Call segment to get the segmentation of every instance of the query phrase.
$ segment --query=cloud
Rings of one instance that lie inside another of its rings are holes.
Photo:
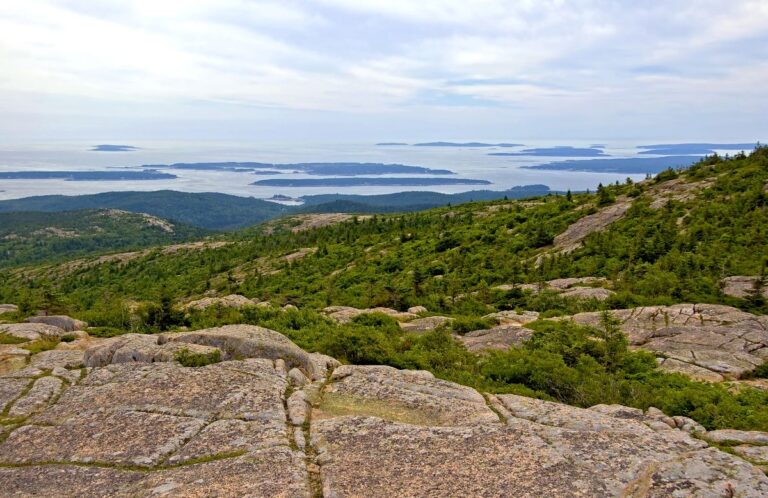
[[[178,112],[184,107],[206,103],[204,116],[255,115],[258,109],[270,109],[270,119],[298,119],[323,113],[342,122],[349,113],[385,120],[419,118],[430,112],[455,119],[454,109],[465,107],[488,129],[499,124],[481,109],[508,114],[510,122],[558,120],[560,126],[581,127],[584,112],[591,112],[590,120],[617,120],[623,115],[663,116],[666,109],[697,114],[705,101],[711,119],[727,119],[735,105],[749,117],[765,107],[768,64],[768,4],[763,0],[671,0],[662,4],[624,0],[476,0],[391,0],[384,2],[376,0],[100,0],[6,0],[0,4],[0,110],[13,110],[15,117],[47,112],[66,117],[78,99],[89,114],[109,109],[119,115],[132,105]],[[0,118],[0,132],[14,129],[9,119]],[[616,129],[615,123],[605,123],[605,130]]]

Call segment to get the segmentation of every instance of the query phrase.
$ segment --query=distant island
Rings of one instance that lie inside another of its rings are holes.
[[[402,142],[381,142],[374,145],[379,146],[406,146],[409,144]]]
[[[526,149],[519,152],[504,152],[490,153],[487,155],[496,156],[527,156],[550,157],[592,157],[607,156],[601,147],[579,148],[568,146],[554,146],[556,147]]]
[[[280,187],[343,187],[366,186],[423,186],[446,185],[486,185],[492,182],[485,180],[453,178],[382,178],[360,177],[338,177],[336,178],[290,178],[268,179],[261,180],[251,183],[254,185]]]
[[[89,151],[108,152],[128,152],[132,151],[139,150],[139,148],[134,146],[124,145],[104,144],[100,144],[92,147]]]
[[[415,143],[413,146],[422,147],[516,147],[521,146],[524,144],[504,143],[494,143],[472,142],[467,142],[463,143],[438,141],[438,142]]]
[[[539,165],[523,166],[527,169],[566,171],[599,172],[631,174],[654,174],[669,168],[686,167],[700,160],[702,156],[666,156],[655,158],[620,158],[558,161]]]
[[[679,144],[664,144],[642,145],[637,146],[638,149],[648,149],[639,152],[639,154],[670,155],[691,154],[702,155],[714,154],[716,150],[752,151],[755,147],[757,143],[743,143],[727,144],[705,143],[681,143]]]
[[[306,174],[322,176],[331,175],[346,176],[369,175],[400,174],[451,175],[456,173],[445,169],[436,169],[398,164],[339,162],[279,164],[252,162],[217,162],[213,163],[178,163],[167,165],[144,165],[142,168],[167,169],[206,170],[220,170],[253,173],[258,175],[275,174],[279,173],[266,173],[271,170],[290,171],[298,171]]]
[[[178,177],[172,174],[159,172],[154,170],[134,171],[116,171],[32,171],[0,172],[0,179],[11,180],[27,180],[31,179],[35,180],[58,179],[68,181],[120,181],[157,180],[174,179]]]

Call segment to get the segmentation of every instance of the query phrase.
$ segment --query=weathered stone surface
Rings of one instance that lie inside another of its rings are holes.
[[[417,314],[424,313],[428,312],[427,308],[423,306],[414,306],[407,309],[408,313]]]
[[[680,304],[672,306],[657,306],[611,311],[612,315],[621,321],[621,329],[627,334],[631,344],[656,353],[667,360],[661,362],[661,367],[670,371],[688,374],[698,379],[716,381],[735,378],[763,363],[768,352],[768,317],[753,315],[728,306],[704,304]],[[601,312],[580,313],[569,318],[580,324],[600,326]],[[693,365],[688,368],[680,363]]]
[[[565,231],[554,238],[554,248],[564,252],[570,252],[581,246],[581,241],[589,235],[595,232],[602,231],[614,222],[622,218],[631,205],[631,201],[623,197],[618,199],[616,203],[605,207],[590,215],[585,216],[569,226]]]
[[[207,347],[202,347],[196,344],[180,344],[160,345],[161,337],[156,335],[136,334],[125,334],[101,342],[85,351],[82,362],[88,367],[104,366],[109,364],[128,363],[148,363],[173,361],[178,353],[184,349],[197,353],[211,353],[217,348]]]
[[[63,387],[63,381],[55,377],[49,376],[37,379],[30,390],[22,397],[15,402],[9,411],[9,416],[14,417],[27,417],[33,413],[40,410],[46,406],[54,397],[60,393]]]
[[[500,312],[492,313],[485,316],[482,318],[495,320],[502,325],[519,325],[521,326],[539,319],[539,313],[534,311],[524,311],[519,313],[515,311],[502,311]]]
[[[332,376],[333,382],[326,386],[321,411],[338,414],[363,414],[382,417],[411,423],[427,425],[449,425],[498,422],[498,418],[488,407],[483,396],[473,389],[435,378],[429,372],[421,371],[398,370],[388,366],[356,366],[347,365],[336,368]]]
[[[219,497],[282,497],[289,498],[310,496],[309,482],[303,454],[283,446],[260,449],[238,458],[234,458],[148,473],[140,482],[122,488],[116,495],[122,497],[149,496],[172,496],[196,498]]]
[[[351,322],[354,317],[364,314],[379,313],[388,315],[398,321],[409,321],[420,317],[417,314],[409,312],[402,312],[389,308],[379,307],[375,308],[361,309],[345,306],[331,306],[325,308],[323,311],[327,316],[337,322],[342,324]]]
[[[680,373],[690,377],[693,379],[708,382],[720,382],[726,379],[720,374],[694,364],[672,358],[657,358],[657,362],[662,368],[664,370],[671,373]]]
[[[302,387],[310,382],[304,373],[300,370],[296,368],[292,368],[287,374],[289,382],[294,386],[298,387]]]
[[[765,445],[768,445],[768,432],[752,431],[746,431],[727,429],[708,431],[704,437],[708,440],[717,443],[733,443]]]
[[[14,312],[18,311],[18,306],[11,304],[0,304],[0,314]]]
[[[768,464],[768,446],[760,446],[741,445],[733,447],[733,451],[737,454],[753,462],[761,464]]]
[[[15,323],[13,324],[0,324],[0,333],[4,333],[12,336],[31,341],[40,339],[44,337],[59,337],[66,332],[58,327],[41,323]]]
[[[39,323],[49,325],[60,328],[66,332],[72,332],[78,330],[83,330],[87,329],[88,325],[87,323],[70,317],[65,315],[50,315],[48,316],[40,316],[30,317],[25,320],[29,323]]]
[[[26,388],[30,385],[30,381],[28,379],[20,378],[0,378],[0,412],[2,412],[8,405],[10,403],[21,395]]]
[[[449,324],[453,319],[448,317],[440,316],[432,316],[430,317],[418,318],[411,321],[410,322],[400,323],[400,328],[407,332],[420,333],[434,330],[441,326]]]
[[[523,327],[511,325],[513,326],[499,326],[491,329],[479,330],[470,332],[463,336],[458,336],[457,339],[464,344],[468,351],[477,352],[494,349],[505,350],[512,346],[520,346],[532,336],[533,331]]]
[[[91,463],[95,462],[126,465],[155,466],[162,462],[164,458],[181,447],[184,442],[198,432],[206,424],[200,419],[162,414],[127,411],[113,411],[108,414],[89,412],[72,417],[60,425],[52,426],[27,425],[15,430],[0,446],[0,463],[72,462]]]
[[[282,359],[289,368],[299,367],[311,378],[325,373],[318,372],[317,364],[310,355],[280,333],[261,327],[250,325],[230,325],[222,327],[189,332],[173,333],[164,334],[159,337],[159,344],[195,344],[219,348],[223,353],[224,359],[239,358],[251,358]]]
[[[57,368],[77,368],[84,364],[84,352],[77,350],[61,350],[57,349],[55,350],[43,351],[31,357],[31,365],[36,368],[50,370]]]
[[[673,496],[673,490],[680,490],[683,496],[726,496],[729,488],[738,496],[759,497],[768,492],[768,478],[753,466],[739,459],[716,450],[703,448],[701,443],[685,435],[679,439],[669,440],[667,435],[677,431],[665,431],[664,436],[639,426],[620,428],[634,422],[623,421],[618,430],[571,430],[513,418],[505,425],[498,424],[452,427],[421,427],[369,417],[343,417],[318,421],[312,425],[312,444],[318,450],[325,496],[353,496],[363,488],[368,496]]]
[[[40,465],[11,468],[0,468],[0,479],[3,496],[17,498],[24,498],[32,496],[82,497],[87,496],[116,496],[119,490],[132,483],[140,480],[146,475],[142,472],[121,470],[110,468],[91,467],[68,465]]]
[[[612,290],[596,287],[572,287],[560,293],[560,296],[568,298],[581,299],[594,299],[603,301],[609,298],[615,294]]]
[[[309,418],[310,408],[309,401],[306,395],[303,391],[296,391],[288,398],[287,403],[288,417],[291,423],[295,426],[302,426]]]
[[[222,297],[208,297],[188,302],[182,308],[186,310],[204,310],[212,306],[218,306],[228,308],[233,308],[238,309],[249,306],[254,306],[258,302],[237,294],[232,294]]]
[[[722,292],[729,296],[740,298],[745,298],[755,292],[755,286],[761,277],[755,276],[730,276],[732,277],[727,277],[722,280],[723,287]],[[761,293],[764,297],[768,298],[768,286],[763,286]]]

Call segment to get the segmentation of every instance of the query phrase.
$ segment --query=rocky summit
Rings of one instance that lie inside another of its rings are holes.
[[[57,349],[30,355],[25,364],[0,376],[0,479],[3,496],[329,496],[649,496],[767,497],[768,478],[756,464],[765,460],[767,433],[740,431],[707,431],[690,419],[668,417],[654,408],[645,411],[616,405],[600,405],[585,409],[513,395],[488,395],[471,388],[435,378],[431,373],[380,366],[341,365],[330,357],[304,351],[281,334],[257,326],[235,325],[197,331],[96,339],[83,335]],[[199,367],[182,366],[180,351],[221,360]],[[32,336],[56,332],[38,324],[24,324],[23,333]],[[733,455],[716,448],[722,443],[737,444]]]

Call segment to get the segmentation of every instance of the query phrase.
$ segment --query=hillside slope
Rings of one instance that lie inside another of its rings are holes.
[[[135,213],[111,209],[70,211],[53,213],[27,212],[0,213],[0,268],[4,268],[43,261],[64,260],[96,253],[111,251],[135,249],[151,246],[182,242],[197,239],[208,234],[206,230],[173,223],[147,214]]]

